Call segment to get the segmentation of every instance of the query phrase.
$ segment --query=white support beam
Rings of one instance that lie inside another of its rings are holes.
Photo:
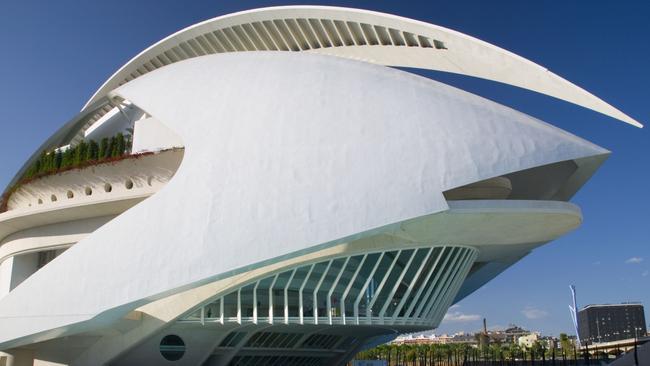
[[[331,325],[333,324],[332,319],[332,309],[331,298],[334,291],[337,286],[339,281],[344,273],[348,263],[351,257],[347,257],[345,260],[343,265],[339,272],[328,293],[327,298],[327,311],[329,324]]]
[[[330,260],[327,265],[327,266],[318,282],[313,291],[313,306],[314,306],[313,310],[314,324],[318,324],[318,302],[317,293],[324,280],[327,275],[332,264],[333,260]]]

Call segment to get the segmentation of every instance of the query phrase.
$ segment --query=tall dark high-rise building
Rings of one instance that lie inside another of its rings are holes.
[[[645,336],[647,330],[646,327],[643,304],[626,303],[622,304],[589,305],[578,311],[578,322],[580,339],[584,343],[600,343],[633,338],[636,336]]]

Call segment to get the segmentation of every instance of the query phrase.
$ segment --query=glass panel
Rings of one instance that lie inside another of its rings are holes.
[[[319,317],[328,317],[327,308],[327,298],[329,291],[333,285],[336,278],[341,270],[343,265],[345,261],[345,258],[340,258],[332,261],[329,270],[324,278],[320,287],[317,294],[318,314]]]
[[[254,307],[253,309],[254,301],[253,296],[254,284],[249,284],[241,289],[241,314],[242,318],[253,318],[253,313]]]
[[[284,289],[287,284],[290,277],[293,271],[288,271],[280,274],[277,279],[273,287],[273,317],[284,317]]]
[[[417,250],[407,271],[404,275],[399,284],[397,284],[397,289],[394,294],[386,311],[385,316],[392,317],[394,312],[399,304],[400,304],[408,289],[414,279],[415,274],[416,274],[429,251],[428,247],[427,249],[421,249]]]
[[[340,306],[342,300],[342,296],[345,290],[350,283],[355,272],[359,266],[363,256],[356,256],[350,258],[347,263],[331,296],[332,316],[334,317],[338,317],[342,315]]]
[[[224,317],[228,318],[229,317],[237,317],[237,293],[236,291],[229,294],[224,297]]]
[[[417,301],[410,314],[406,315],[410,317],[414,317],[417,315],[418,309],[422,310],[422,309],[427,302],[429,298],[434,292],[435,282],[439,281],[443,271],[443,265],[446,265],[457,252],[457,248],[447,248],[443,253],[441,258],[433,272],[428,282],[424,284],[425,287],[420,297]]]
[[[289,317],[299,317],[299,290],[307,275],[311,266],[303,266],[296,270],[296,272],[290,284],[287,292],[289,313]]]
[[[354,316],[354,304],[366,280],[369,276],[374,266],[377,262],[380,256],[380,253],[375,253],[371,254],[368,254],[358,274],[345,299],[345,316]]]
[[[380,291],[376,296],[378,296],[374,303],[371,310],[371,316],[379,316],[382,309],[398,280],[409,260],[413,254],[414,250],[405,250],[400,253]]]
[[[451,271],[456,264],[461,250],[461,248],[454,248],[450,255],[450,258],[441,270],[440,272],[440,276],[437,281],[433,285],[435,286],[431,294],[426,301],[427,301],[420,316],[421,317],[426,315],[427,308],[429,307],[430,302],[434,300],[440,296],[440,292],[444,284],[447,280],[449,276]]]
[[[362,299],[359,304],[359,316],[364,317],[366,316],[367,305],[368,306],[376,294],[377,288],[387,273],[394,259],[397,254],[397,251],[393,251],[391,252],[387,252],[382,258],[377,269],[374,274],[367,288],[366,289]]]
[[[322,262],[315,265],[313,270],[307,281],[307,283],[303,291],[303,317],[313,317],[313,292],[315,288],[327,267],[328,262]]]
[[[398,316],[401,317],[405,316],[406,312],[410,308],[415,297],[422,287],[426,285],[422,282],[424,282],[432,267],[435,263],[443,248],[434,248],[431,254],[424,265],[422,266],[422,270],[420,274],[416,280],[412,290],[404,304]],[[424,288],[420,293],[421,297],[425,293]],[[432,280],[434,275],[432,274],[429,280]]]
[[[447,297],[453,289],[455,282],[460,274],[462,268],[467,264],[467,260],[470,256],[469,250],[465,248],[460,250],[460,254],[453,267],[449,268],[449,274],[446,281],[441,286],[441,290],[437,297],[435,305],[430,314],[435,314],[435,308],[439,307],[445,301]]]
[[[258,307],[257,314],[258,318],[268,318],[269,312],[269,290],[270,286],[273,281],[274,277],[270,277],[264,279],[259,282],[257,289],[257,309]]]
[[[218,299],[218,300],[207,305],[205,307],[204,313],[205,319],[215,319],[220,318],[220,299]]]

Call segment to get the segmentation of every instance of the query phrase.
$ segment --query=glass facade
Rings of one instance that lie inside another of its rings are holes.
[[[453,246],[439,246],[366,253],[329,259],[292,268],[241,286],[205,305],[180,321],[257,323],[314,324],[345,324],[349,325],[374,324],[432,325],[441,319],[467,274],[477,255],[476,249]]]

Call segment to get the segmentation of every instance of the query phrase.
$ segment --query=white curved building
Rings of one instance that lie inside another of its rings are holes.
[[[454,72],[514,85],[562,99],[640,127],[638,122],[588,92],[533,63],[507,51],[449,29],[390,15],[353,9],[299,6],[260,9],[215,18],[184,29],[148,48],[122,67],[93,96],[81,112],[52,135],[30,158],[5,191],[0,222],[0,348],[8,365],[30,365],[45,361],[73,365],[334,365],[343,364],[361,349],[388,341],[401,333],[436,328],[450,305],[465,297],[536,248],[580,226],[581,209],[568,202],[608,156],[608,151],[530,116],[450,86],[389,67],[402,66]],[[86,143],[112,138],[120,133],[132,136],[130,149],[104,147],[86,156]]]

